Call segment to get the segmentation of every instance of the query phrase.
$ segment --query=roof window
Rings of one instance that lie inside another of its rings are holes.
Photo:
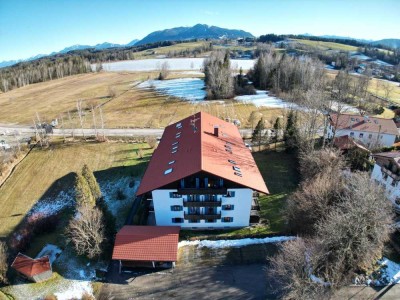
[[[228,162],[232,164],[236,165],[236,162],[234,160],[230,160],[229,158]]]
[[[170,165],[171,165],[175,163],[175,160],[173,160],[168,163]]]
[[[176,124],[176,128],[180,129],[181,127],[182,129],[182,123],[180,122]]]
[[[242,174],[238,172],[234,172],[234,175],[241,177],[242,177]]]
[[[239,167],[235,166],[233,166],[233,168],[235,171],[240,172],[241,171]]]
[[[172,146],[174,146],[178,144],[180,142],[177,141],[173,143],[172,142]]]
[[[178,149],[178,146],[172,146],[174,147],[171,149],[176,150]]]
[[[177,152],[177,149],[173,150],[170,152],[173,154]]]
[[[164,171],[164,175],[166,175],[172,173],[173,169],[171,168],[168,169]]]

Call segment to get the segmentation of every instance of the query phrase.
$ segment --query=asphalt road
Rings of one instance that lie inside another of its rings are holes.
[[[154,136],[161,137],[163,133],[164,129],[148,128],[131,128],[127,129],[111,128],[105,128],[104,132],[106,136]],[[17,125],[4,124],[0,124],[0,135],[11,136],[15,135],[20,136],[35,135],[35,130],[33,127]],[[84,129],[75,129],[74,132],[75,136],[95,136],[95,129],[86,128]],[[54,129],[52,136],[60,136],[67,135],[71,136],[73,130],[69,128],[70,129]],[[241,135],[251,135],[251,129],[240,129]],[[103,130],[98,128],[98,134],[103,134]]]

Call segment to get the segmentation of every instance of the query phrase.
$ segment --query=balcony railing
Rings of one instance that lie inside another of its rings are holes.
[[[184,219],[187,220],[198,220],[211,219],[215,220],[217,219],[221,219],[221,214],[199,214],[201,213],[190,214],[184,213]]]
[[[183,204],[184,207],[220,207],[221,205],[221,201],[184,201]]]
[[[208,194],[223,195],[227,194],[227,188],[179,188],[177,192],[177,194],[183,195],[194,194],[199,194],[203,195]]]

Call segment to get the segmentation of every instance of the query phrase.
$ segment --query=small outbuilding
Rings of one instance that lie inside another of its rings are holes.
[[[50,279],[52,276],[52,270],[50,261],[48,256],[44,256],[39,258],[34,259],[19,252],[11,266],[13,268],[20,274],[24,277],[31,281],[36,282],[41,282]]]
[[[177,256],[180,226],[125,226],[117,233],[113,251],[112,260],[119,260],[119,272],[121,272],[122,267],[167,267],[171,266],[174,267],[177,260]]]

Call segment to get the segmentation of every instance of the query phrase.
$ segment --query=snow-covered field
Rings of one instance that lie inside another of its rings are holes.
[[[237,247],[241,247],[249,245],[260,244],[275,243],[287,241],[295,239],[297,237],[289,236],[277,236],[279,237],[256,238],[250,238],[231,240],[208,240],[182,241],[178,243],[178,248],[186,246],[193,246],[211,248],[222,248]]]
[[[106,63],[103,63],[103,70],[108,71],[114,72],[123,71],[154,71],[159,70],[161,65],[165,62],[167,62],[171,71],[186,70],[198,71],[203,68],[203,64],[204,58],[167,58],[165,59],[155,59],[133,60],[122,61]],[[254,60],[247,60],[231,59],[231,68],[236,69],[242,68],[244,70],[248,70],[254,66]],[[96,66],[94,63],[91,68],[94,70]]]
[[[258,90],[256,95],[250,95],[236,96],[234,99],[238,101],[241,101],[249,103],[253,103],[256,107],[264,106],[276,108],[284,108],[282,109],[288,108],[301,109],[298,105],[291,103],[285,101],[279,98],[272,96],[269,95],[268,91],[264,91]]]
[[[204,80],[197,78],[178,78],[180,79],[162,80],[149,80],[142,83],[136,87],[147,89],[153,89],[158,92],[165,95],[176,97],[191,101],[201,101],[205,99],[206,93],[204,89],[205,87]]]

